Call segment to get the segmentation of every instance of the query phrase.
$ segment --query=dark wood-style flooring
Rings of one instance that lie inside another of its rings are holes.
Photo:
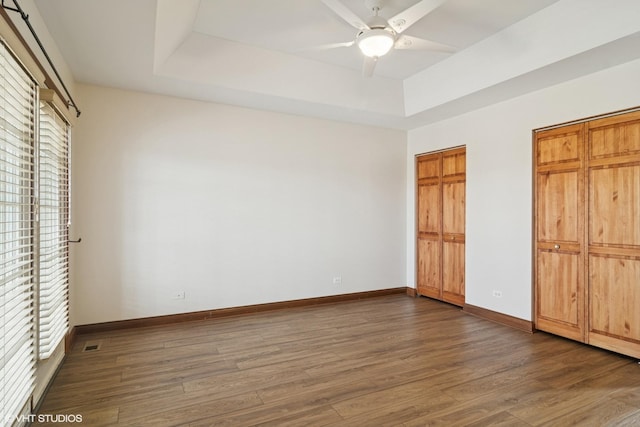
[[[633,359],[540,332],[531,335],[468,315],[453,306],[423,298],[393,295],[355,301],[273,311],[197,322],[79,336],[40,408],[40,414],[82,414],[84,426],[250,426],[254,425],[293,426],[368,426],[401,425],[528,426],[533,425],[640,426],[640,365]],[[100,343],[99,351],[82,352],[85,343]]]

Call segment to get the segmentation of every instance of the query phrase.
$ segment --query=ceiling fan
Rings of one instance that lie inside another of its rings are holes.
[[[364,0],[367,7],[372,10],[373,16],[369,17],[366,21],[362,19],[345,6],[340,0],[322,0],[323,3],[350,25],[359,30],[353,41],[322,45],[315,48],[321,50],[357,45],[365,57],[363,67],[363,75],[368,77],[372,76],[378,59],[386,54],[392,49],[401,49],[424,50],[446,53],[452,53],[457,50],[451,46],[407,35],[402,33],[447,0],[422,0],[387,20],[378,15],[383,6],[383,0]]]

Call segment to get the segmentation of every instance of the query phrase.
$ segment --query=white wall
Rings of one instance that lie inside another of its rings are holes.
[[[532,130],[542,127],[640,105],[640,60],[626,64],[428,126],[410,131],[408,135],[407,180],[407,274],[409,286],[415,287],[415,195],[414,155],[465,144],[467,148],[466,274],[466,303],[478,306],[527,320],[532,319]],[[492,296],[492,290],[501,290],[503,297],[498,299]]]
[[[73,233],[84,240],[75,249],[72,304],[73,324],[84,324],[406,286],[405,268],[406,192],[406,133],[398,131],[294,116],[78,84],[83,113],[73,138]],[[185,291],[185,300],[173,300],[172,293]],[[343,277],[341,286],[332,284],[334,275]]]

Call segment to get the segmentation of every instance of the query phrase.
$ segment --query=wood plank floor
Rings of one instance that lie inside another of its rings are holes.
[[[357,301],[313,306],[173,325],[79,336],[40,408],[40,414],[82,414],[84,426],[250,426],[254,425],[293,426],[366,426],[401,425],[528,426],[532,425],[629,426],[640,425],[640,367],[634,359],[539,332],[532,335],[464,314],[458,308],[428,299],[394,295]],[[100,343],[99,351],[81,352],[85,343]]]

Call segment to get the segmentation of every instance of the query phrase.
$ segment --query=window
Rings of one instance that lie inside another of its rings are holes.
[[[69,186],[69,126],[49,104],[43,102],[40,109],[38,150],[39,154],[38,162],[39,240],[38,308],[39,316],[38,328],[39,332],[39,358],[45,359],[50,357],[67,332],[68,326],[68,284],[69,270],[68,266]]]
[[[35,355],[34,346],[34,241],[35,236],[34,221],[34,199],[35,121],[36,85],[29,75],[24,71],[8,49],[0,42],[0,261],[0,407],[2,411],[1,423],[10,423],[15,416],[21,413],[28,401],[34,386]]]
[[[49,359],[64,338],[68,329],[68,291],[69,269],[68,231],[69,223],[69,125],[53,106],[53,91],[40,89],[42,101],[38,110],[38,85],[0,38],[0,425],[11,425],[30,412],[35,383],[36,355],[41,359]]]

